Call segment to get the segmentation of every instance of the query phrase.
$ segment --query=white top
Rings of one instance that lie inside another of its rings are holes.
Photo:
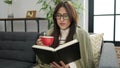
[[[67,36],[68,36],[69,30],[69,28],[65,30],[60,30],[61,34],[61,37],[59,37],[60,43],[60,44],[64,44]]]
[[[64,44],[65,42],[66,37],[67,37],[69,32],[69,28],[65,30],[60,30],[61,32],[61,36],[60,38],[59,36],[60,44]],[[75,62],[70,62],[72,63],[69,63],[70,68],[77,68]]]

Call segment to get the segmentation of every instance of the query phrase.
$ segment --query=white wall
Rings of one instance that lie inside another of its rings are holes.
[[[39,9],[40,5],[36,4],[37,2],[37,0],[13,0],[13,5],[12,6],[14,17],[15,18],[22,18],[26,17],[26,12],[29,10],[36,10],[37,12],[36,17],[42,17],[43,18],[44,17],[45,19],[45,14],[43,12],[39,12]],[[0,10],[1,14],[0,12],[0,18],[7,18],[8,14],[8,6],[9,8],[8,4],[7,4],[3,2],[5,0],[0,0],[0,8],[1,12]],[[26,31],[30,32],[33,31],[37,31],[37,26],[36,21],[27,21],[27,26],[28,30]],[[24,31],[24,21],[13,21],[15,22],[14,25],[14,31]],[[40,20],[40,32],[48,30],[47,29],[47,21],[42,20],[41,22]],[[4,31],[5,30],[4,27],[4,21],[0,21],[0,31]],[[7,21],[7,31],[11,31],[11,22],[9,21]]]
[[[26,12],[29,10],[36,10],[37,12],[37,17],[45,17],[45,14],[43,12],[39,12],[39,9],[40,5],[36,4],[38,0],[13,0],[13,9],[14,17],[26,17]],[[7,12],[8,14],[7,10],[8,12],[7,7],[8,9],[8,4],[7,4],[3,2],[5,0],[0,0],[0,7],[1,11],[0,18],[6,17],[5,18],[7,17]]]
[[[45,13],[43,12],[39,12],[39,9],[41,5],[36,4],[38,0],[13,0],[13,10],[14,16],[15,18],[22,17],[26,17],[26,12],[29,10],[36,10],[37,12],[36,16],[39,17],[45,17]],[[88,25],[88,13],[87,15],[88,11],[88,6],[87,8],[88,4],[88,0],[80,0],[80,3],[84,5],[85,10],[83,10],[83,11],[80,15],[80,20],[79,24],[85,28],[87,31],[88,27],[87,29]],[[8,13],[7,9],[8,7],[8,5],[3,2],[5,0],[0,0],[0,11],[1,9],[0,14],[0,18],[6,18]],[[0,30],[4,30],[4,22],[1,22],[0,20]],[[45,23],[42,23],[44,26],[45,29]],[[19,28],[15,31],[20,31]],[[10,25],[9,23],[8,26]],[[32,26],[35,27],[37,26]],[[30,28],[33,29],[35,28]]]
[[[84,9],[83,16],[83,24],[84,30],[85,28],[88,32],[88,0],[84,0],[83,2],[85,10]]]

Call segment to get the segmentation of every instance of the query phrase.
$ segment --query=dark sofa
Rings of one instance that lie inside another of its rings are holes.
[[[34,43],[35,45],[36,40],[38,37],[39,33],[35,32],[0,32],[0,68],[30,68],[34,65],[35,61],[35,54],[31,47]]]
[[[32,45],[35,44],[36,40],[40,34],[36,32],[0,32],[0,68],[32,68],[35,62],[35,54],[33,50],[32,49]],[[99,65],[99,68],[119,68],[118,60],[116,55],[115,50],[114,44],[110,43],[107,43],[103,44],[101,51],[100,61]],[[43,34],[42,32],[41,34]]]

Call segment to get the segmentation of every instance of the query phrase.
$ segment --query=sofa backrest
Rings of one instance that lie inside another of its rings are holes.
[[[32,45],[35,44],[36,40],[38,37],[39,33],[35,32],[0,32],[0,59],[3,59],[16,60],[28,62],[35,62],[35,54],[32,48]]]

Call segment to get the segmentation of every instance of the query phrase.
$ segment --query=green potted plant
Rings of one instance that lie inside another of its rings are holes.
[[[53,18],[53,12],[56,5],[61,1],[64,1],[62,0],[47,0],[49,1],[43,0],[38,0],[37,3],[37,4],[41,4],[43,6],[39,6],[41,7],[40,10],[41,11],[47,12],[46,13],[46,18],[48,21],[48,30],[50,28],[53,22],[52,16]],[[82,5],[79,3],[77,2],[79,1],[80,3],[80,0],[76,0],[77,1],[72,0],[68,0],[71,1],[72,2],[78,12],[79,13],[80,13],[80,9],[82,9]],[[67,0],[63,0],[66,1],[67,1]]]
[[[12,0],[5,0],[3,1],[7,4],[12,4]]]
[[[8,18],[13,18],[13,13],[12,6],[13,0],[4,0],[4,3],[8,4]]]

